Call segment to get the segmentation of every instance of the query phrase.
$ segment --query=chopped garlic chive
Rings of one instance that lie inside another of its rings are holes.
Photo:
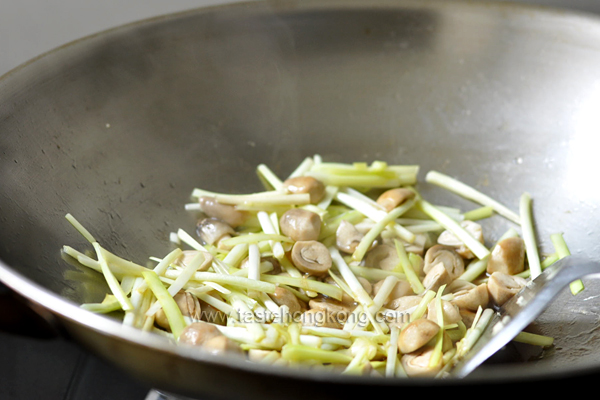
[[[423,199],[419,199],[416,204],[421,210],[427,214],[433,219],[442,225],[446,229],[452,232],[456,236],[474,253],[477,258],[481,259],[489,255],[489,251],[482,243],[477,240],[465,229],[457,222],[439,209]]]
[[[257,233],[255,234],[249,234],[237,236],[230,238],[221,240],[221,243],[227,246],[234,246],[241,243],[245,243],[248,244],[253,243],[257,243],[263,241],[275,241],[291,243],[294,241],[292,239],[286,236],[278,234]]]
[[[264,233],[269,235],[273,235],[284,236],[279,234],[278,230],[273,225],[272,220],[268,213],[260,210],[257,214],[259,221]],[[275,258],[280,259],[285,256],[285,251],[280,241],[270,240],[269,242]]]
[[[404,274],[412,289],[415,294],[421,294],[425,289],[414,269],[404,246],[401,242],[396,239],[394,241],[396,250],[399,258],[401,267]]]
[[[277,176],[267,165],[263,164],[259,164],[257,168],[257,172],[261,177],[265,179],[270,186],[275,190],[281,190],[283,184],[281,180]]]
[[[223,204],[236,205],[245,204],[254,205],[258,204],[275,206],[280,205],[297,205],[310,204],[310,196],[308,193],[294,194],[287,194],[280,191],[270,191],[248,194],[224,194],[216,193],[199,189],[194,189],[191,196],[198,198],[203,196],[212,197],[218,202]]]
[[[373,303],[373,301],[360,282],[346,263],[338,251],[336,247],[330,247],[329,250],[332,260],[345,281],[348,285],[361,305],[365,308],[365,312]]]
[[[531,205],[532,201],[530,194],[525,192],[522,195],[520,199],[520,214],[522,234],[525,245],[526,255],[531,275],[531,279],[535,279],[542,272],[535,234]]]
[[[306,157],[297,167],[288,177],[288,179],[289,179],[305,175],[305,173],[311,169],[314,163],[313,158],[309,157]]]
[[[187,325],[179,308],[179,307],[173,298],[169,293],[160,280],[158,276],[154,271],[148,270],[142,274],[149,288],[154,294],[161,305],[169,324],[174,337],[178,339],[186,325]]]
[[[82,236],[92,244],[96,241],[92,234],[74,217],[69,213],[65,215],[65,217]]]
[[[323,294],[338,300],[342,299],[343,292],[341,288],[327,283],[302,277],[295,277],[279,275],[261,275],[261,279],[263,282],[275,284],[281,284]]]
[[[489,206],[484,206],[464,213],[463,216],[464,219],[467,220],[475,221],[491,217],[494,213],[494,211],[493,207]]]
[[[512,340],[520,343],[524,343],[544,347],[550,347],[554,343],[554,339],[548,336],[530,333],[523,331],[517,334],[517,336]]]
[[[352,255],[353,260],[357,261],[361,261],[371,246],[374,241],[381,233],[387,225],[392,223],[400,216],[414,205],[415,201],[416,200],[412,199],[384,214],[387,214],[377,221],[375,225],[364,235],[356,249]]]
[[[562,233],[556,233],[551,235],[550,236],[551,240],[555,249],[558,259],[562,259],[572,254],[570,252]],[[583,281],[579,279],[570,283],[570,289],[572,294],[575,295],[581,292],[584,288]]]
[[[485,206],[491,206],[497,213],[518,224],[520,224],[520,216],[502,204],[472,187],[451,177],[436,171],[430,171],[426,174],[425,181],[444,188],[453,192],[461,196]]]
[[[113,294],[117,299],[121,305],[121,308],[125,311],[129,311],[133,309],[133,305],[123,290],[119,282],[110,269],[106,260],[103,249],[97,242],[93,242],[92,244],[96,252],[100,266],[102,272],[110,289]]]

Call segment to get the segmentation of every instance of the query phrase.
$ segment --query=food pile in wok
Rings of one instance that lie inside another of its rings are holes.
[[[258,363],[316,368],[350,374],[370,374],[388,377],[446,376],[454,364],[472,348],[495,311],[549,265],[570,253],[560,232],[551,236],[556,252],[543,257],[538,252],[531,214],[531,198],[527,192],[520,197],[518,214],[470,186],[434,170],[426,173],[425,183],[439,186],[481,205],[469,211],[430,203],[416,190],[418,165],[390,165],[386,162],[350,163],[324,162],[319,155],[306,158],[289,176],[282,180],[264,163],[256,171],[266,190],[249,194],[227,194],[195,189],[185,211],[197,215],[199,222],[192,233],[180,228],[169,237],[174,249],[167,254],[149,256],[151,267],[125,259],[103,247],[75,217],[67,213],[67,219],[92,245],[89,253],[65,245],[63,251],[83,265],[103,273],[110,291],[102,302],[82,304],[84,308],[97,313],[119,313],[124,324],[167,337],[177,344],[215,353],[232,353]],[[515,226],[499,238],[487,238],[479,221],[496,214],[505,217]],[[515,339],[541,346],[550,346],[553,338],[523,333]],[[582,289],[580,280],[570,285],[574,294]]]

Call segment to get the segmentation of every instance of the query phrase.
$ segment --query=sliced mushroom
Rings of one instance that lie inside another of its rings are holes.
[[[405,354],[414,352],[428,343],[440,331],[440,326],[436,323],[428,319],[421,318],[409,323],[400,333],[398,337],[398,347],[401,353]]]
[[[220,203],[211,197],[200,197],[198,201],[199,201],[201,211],[209,217],[216,218],[223,221],[232,227],[235,228],[245,223],[249,216],[249,214],[245,211],[236,209],[236,206]]]
[[[184,328],[180,336],[179,341],[180,343],[192,345],[197,346],[201,346],[207,341],[215,337],[222,335],[221,331],[215,326],[209,323],[205,322],[195,322],[190,324]]]
[[[421,303],[422,297],[417,295],[409,295],[394,299],[393,301],[389,303],[388,307],[397,311],[406,311],[411,309],[415,307]]]
[[[444,291],[444,294],[453,293],[455,293],[463,290],[467,290],[476,287],[477,285],[469,281],[460,279],[456,279],[447,285]]]
[[[196,321],[201,319],[201,314],[202,308],[197,297],[181,289],[173,298],[181,311],[182,315]],[[160,308],[155,314],[155,323],[160,327],[170,331],[170,326],[166,316],[162,308]]]
[[[297,241],[292,248],[291,256],[293,264],[301,271],[311,275],[318,276],[325,275],[332,265],[332,259],[328,249],[323,243],[313,240],[311,241]]]
[[[449,284],[452,280],[452,279],[447,269],[442,262],[440,262],[431,268],[425,276],[423,280],[423,284],[426,289],[429,290],[437,291],[441,286]]]
[[[424,263],[424,272],[427,274],[430,270],[432,268],[440,263],[442,263],[449,273],[451,280],[458,278],[464,271],[464,262],[462,258],[452,247],[438,244],[429,248],[425,254]]]
[[[460,309],[460,313],[462,318],[462,322],[464,323],[466,328],[470,328],[472,325],[474,321],[477,314],[473,311],[465,309]]]
[[[524,270],[525,254],[525,247],[524,240],[519,237],[510,237],[500,241],[493,249],[489,258],[487,267],[487,271],[490,275],[495,272],[501,272],[510,275],[518,274]]]
[[[394,286],[389,295],[384,302],[384,306],[389,307],[392,302],[396,299],[411,295],[414,295],[411,285],[405,280],[399,280]],[[384,283],[385,279],[379,281],[373,285],[373,295],[377,295],[381,286]]]
[[[415,192],[411,190],[404,188],[393,188],[395,189],[390,189],[382,193],[377,199],[377,203],[384,208],[388,212],[404,203],[406,201],[415,197]]]
[[[455,234],[447,230],[441,233],[438,238],[438,244],[445,245],[451,247],[453,247],[460,256],[469,259],[475,258],[472,252]],[[459,224],[477,240],[482,243],[484,243],[483,231],[481,225],[470,220],[464,220]]]
[[[442,311],[443,317],[444,325],[448,325],[452,324],[457,323],[462,320],[459,307],[454,304],[450,302],[445,300],[441,300]],[[437,323],[438,321],[438,314],[437,303],[435,300],[431,300],[428,305],[427,319],[428,319]]]
[[[218,245],[221,240],[229,238],[235,233],[234,229],[229,225],[223,221],[215,218],[203,218],[197,225],[197,234],[205,244],[209,244],[212,245],[216,244]]]
[[[288,289],[280,286],[275,289],[275,293],[269,294],[269,296],[277,305],[282,306],[284,305],[288,307],[289,311],[292,315],[296,315],[302,312],[306,307],[302,305],[301,300]]]
[[[296,208],[287,211],[280,217],[280,224],[281,232],[295,241],[299,241],[318,240],[321,228],[321,219],[319,215],[311,211],[303,209]]]
[[[403,355],[401,359],[402,366],[409,377],[428,377],[435,376],[441,369],[442,365],[439,362],[436,366],[431,366],[430,363],[431,358],[434,353],[434,348],[431,346],[427,346],[415,352]]]
[[[374,247],[366,253],[365,260],[365,266],[371,268],[377,268],[385,270],[392,270],[396,268],[399,264],[400,260],[395,247],[391,245],[385,244],[379,244]]]
[[[310,196],[310,203],[315,204],[322,200],[326,193],[325,186],[321,181],[309,176],[301,176],[290,178],[284,181],[282,187],[287,193],[296,194],[308,193]]]
[[[501,272],[493,272],[489,278],[487,284],[488,291],[494,304],[501,306],[523,288],[527,284],[527,280],[518,276],[511,275]]]
[[[474,287],[474,288],[462,290],[454,293],[454,298],[450,301],[461,309],[466,309],[472,311],[477,311],[479,307],[486,308],[489,303],[489,295],[486,283],[482,283]]]
[[[175,263],[175,264],[180,266],[185,267],[197,256],[200,251],[196,250],[184,250],[181,255]],[[198,269],[198,271],[204,271],[209,269],[212,264],[213,257],[210,253],[204,252],[205,257],[205,261],[202,263]]]
[[[354,225],[349,222],[345,220],[342,220],[336,231],[336,245],[339,250],[346,253],[353,253],[356,249],[362,239],[365,236],[359,232]]]

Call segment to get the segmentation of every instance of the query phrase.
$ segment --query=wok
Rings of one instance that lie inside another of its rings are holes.
[[[144,335],[110,318],[80,310],[78,304],[101,300],[107,288],[98,275],[65,260],[59,251],[64,244],[85,249],[86,243],[63,218],[71,212],[112,252],[144,264],[149,254],[163,254],[171,248],[167,237],[172,230],[194,226],[193,216],[182,208],[194,187],[233,193],[247,193],[261,189],[253,169],[262,162],[284,177],[307,155],[319,154],[326,160],[347,162],[376,160],[421,165],[423,173],[431,169],[442,171],[478,188],[516,210],[521,192],[528,191],[534,199],[534,214],[541,253],[551,251],[550,233],[563,232],[572,253],[598,261],[600,245],[598,232],[600,191],[596,182],[600,92],[600,21],[592,16],[507,3],[459,1],[316,0],[255,2],[204,8],[127,25],[79,40],[40,56],[4,76],[0,81],[0,221],[0,279],[42,316],[49,325],[133,377],[163,390],[187,396],[289,398],[305,396],[307,386],[313,398],[329,398],[352,393],[386,393],[409,387],[471,386],[547,382],[597,373],[599,366],[598,281],[583,279],[587,290],[575,297],[567,291],[536,321],[535,331],[555,337],[556,346],[540,358],[537,349],[515,346],[502,350],[499,361],[488,363],[463,380],[399,380],[325,375],[307,371],[277,369],[204,354],[186,353],[157,336]],[[443,190],[420,183],[419,190],[434,202],[468,208],[475,206]],[[512,225],[498,215],[483,223],[490,242]]]

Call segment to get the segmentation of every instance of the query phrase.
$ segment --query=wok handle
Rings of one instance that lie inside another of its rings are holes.
[[[41,339],[50,339],[57,338],[61,333],[55,317],[52,313],[30,302],[1,283],[0,284],[0,332],[22,336]]]

